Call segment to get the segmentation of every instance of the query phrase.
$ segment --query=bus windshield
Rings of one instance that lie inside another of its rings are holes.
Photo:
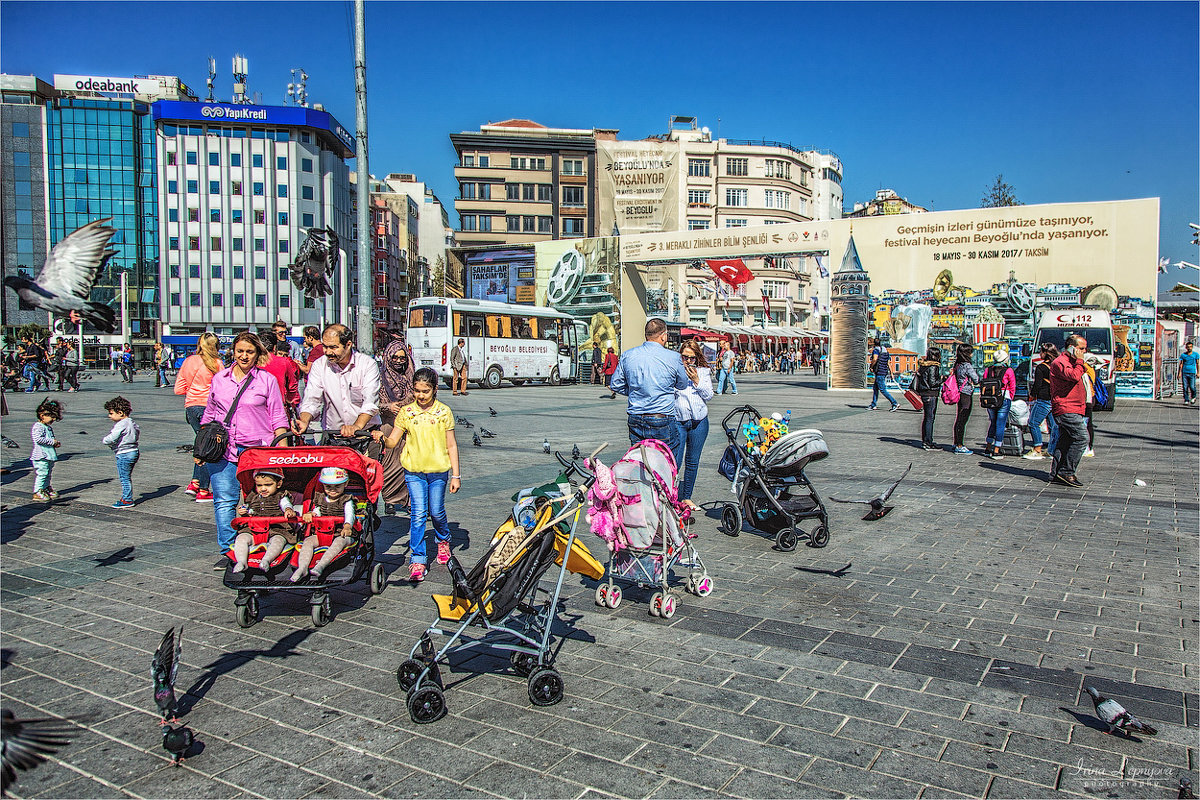
[[[445,328],[448,323],[448,312],[446,307],[441,305],[432,305],[430,306],[416,306],[411,308],[409,318],[409,328]]]
[[[1068,328],[1041,328],[1038,333],[1037,347],[1046,342],[1050,342],[1056,345],[1060,352],[1064,352],[1066,336],[1070,334],[1078,334],[1084,336],[1087,342],[1089,353],[1100,355],[1111,355],[1112,351],[1111,331],[1106,328],[1089,328],[1072,330]]]

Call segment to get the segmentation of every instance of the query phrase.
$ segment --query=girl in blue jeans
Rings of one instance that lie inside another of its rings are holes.
[[[431,516],[437,542],[437,562],[444,565],[450,560],[450,530],[445,507],[445,492],[457,493],[461,483],[453,414],[446,405],[436,400],[438,375],[430,368],[421,368],[414,373],[412,386],[414,402],[402,406],[396,416],[392,433],[385,438],[379,430],[372,434],[388,448],[395,448],[407,432],[401,458],[410,499],[410,580],[423,581],[427,570],[426,523]]]

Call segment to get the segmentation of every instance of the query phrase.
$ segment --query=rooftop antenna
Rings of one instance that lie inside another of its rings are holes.
[[[207,102],[215,102],[214,92],[215,82],[217,75],[215,58],[210,56],[208,59],[208,72],[207,85],[208,91]]]
[[[232,63],[233,91],[232,103],[244,104],[248,102],[246,91],[246,87],[248,72],[248,60],[243,56],[238,54],[233,57]]]
[[[290,70],[292,79],[288,86],[287,92],[289,103],[307,108],[307,103],[306,82],[309,76],[302,68]]]

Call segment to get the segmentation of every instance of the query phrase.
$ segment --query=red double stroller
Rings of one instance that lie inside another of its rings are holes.
[[[233,552],[224,575],[224,586],[238,591],[235,602],[238,626],[248,628],[259,620],[260,596],[277,591],[299,591],[309,593],[312,623],[319,627],[328,624],[332,611],[329,589],[366,580],[368,591],[374,595],[384,591],[387,578],[383,564],[375,562],[374,534],[380,523],[375,507],[383,485],[382,467],[379,462],[349,447],[319,446],[315,447],[257,447],[244,449],[238,461],[237,475],[244,495],[254,492],[254,472],[263,468],[284,474],[284,490],[303,497],[303,513],[308,513],[319,484],[319,474],[323,467],[340,467],[351,475],[345,492],[354,498],[356,515],[353,542],[332,562],[319,579],[294,584],[288,578],[298,564],[298,549],[303,537],[294,545],[288,545],[271,564],[261,564],[272,523],[298,524],[281,517],[238,517],[233,520],[234,529],[247,528],[255,535],[245,573],[232,573]],[[334,538],[334,528],[342,520],[331,517],[318,517],[304,527],[304,536],[316,536],[318,542],[314,564]]]

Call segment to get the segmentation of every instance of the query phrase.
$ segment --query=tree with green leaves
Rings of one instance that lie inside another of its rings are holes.
[[[1014,187],[1004,181],[1002,174],[998,174],[993,184],[986,189],[981,201],[981,208],[1007,207],[1024,205],[1016,196]]]

